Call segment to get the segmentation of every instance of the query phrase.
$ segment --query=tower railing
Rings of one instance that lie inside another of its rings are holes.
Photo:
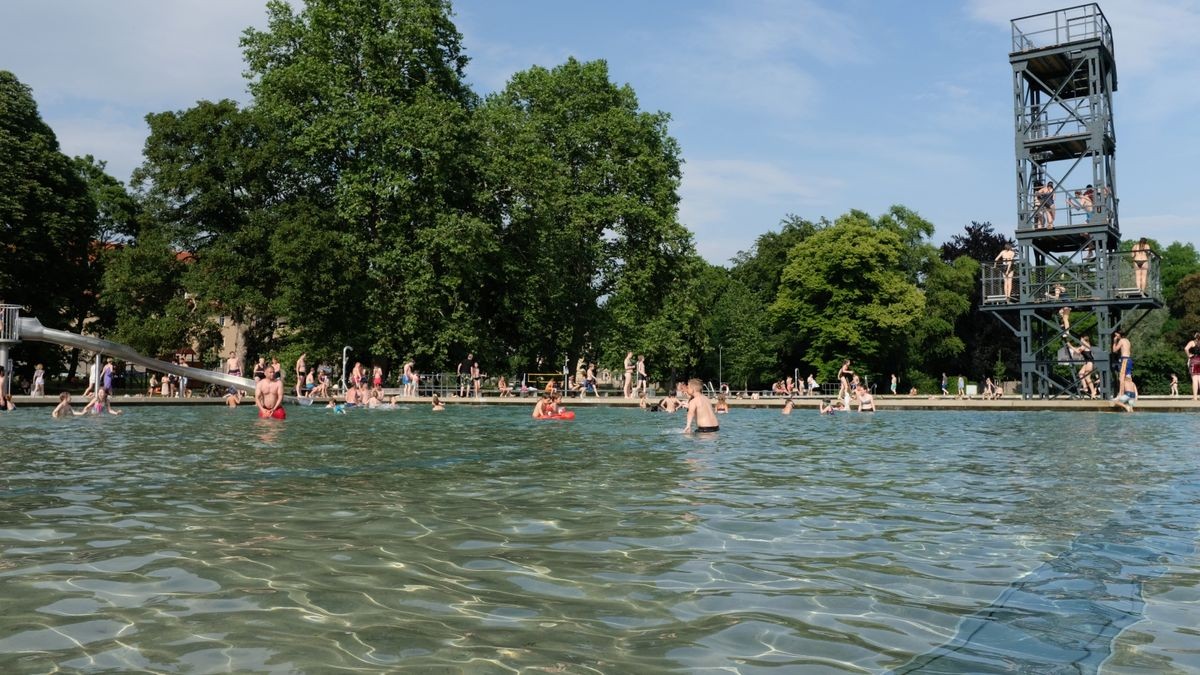
[[[1012,296],[1006,296],[1004,292],[1007,265],[1003,262],[984,262],[981,268],[981,289],[983,304],[990,305],[1012,303],[1059,304],[1104,302],[1107,298],[1125,299],[1161,296],[1161,267],[1157,254],[1153,252],[1113,251],[1089,255],[1085,252],[1077,259],[1053,261],[1043,265],[1024,265],[1019,261],[1015,261],[1007,278],[1011,280]]]
[[[1097,4],[1092,3],[1028,16],[1012,20],[1012,52],[1022,52],[1047,48],[1063,44],[1095,39],[1099,39],[1112,52],[1112,35],[1109,23]]]
[[[1063,189],[1058,187],[1054,190],[1053,209],[1055,213],[1054,227],[1081,226],[1093,223],[1107,223],[1115,209],[1115,201],[1107,188],[1096,189],[1089,185]],[[1025,195],[1018,212],[1020,216],[1017,231],[1040,229],[1036,224],[1039,211],[1044,208],[1036,194],[1030,193]]]

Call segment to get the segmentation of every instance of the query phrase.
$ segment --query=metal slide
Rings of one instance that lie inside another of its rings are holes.
[[[91,352],[106,354],[151,370],[172,374],[194,380],[222,385],[252,392],[256,386],[254,380],[202,369],[182,366],[147,357],[125,345],[94,337],[45,328],[37,318],[21,317],[19,321],[18,335],[20,340],[40,341]]]

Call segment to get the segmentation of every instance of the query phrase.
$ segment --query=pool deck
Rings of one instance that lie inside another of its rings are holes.
[[[1008,397],[997,400],[968,399],[934,396],[878,396],[874,397],[879,411],[908,410],[1005,411],[1120,411],[1110,400],[1030,399]],[[111,401],[116,408],[151,405],[161,406],[225,405],[224,399],[205,397],[173,398],[115,395]],[[1188,396],[1145,396],[1139,398],[1136,410],[1150,412],[1200,412],[1200,401],[1194,401]],[[488,396],[480,399],[451,397],[443,398],[445,405],[507,405],[532,407],[534,398]],[[597,406],[638,407],[638,400],[602,396],[579,399],[571,398],[564,401],[568,407],[579,408]],[[783,408],[785,398],[768,397],[757,399],[728,398],[730,408]],[[52,407],[58,404],[57,396],[32,397],[28,396],[13,396],[16,407]],[[796,397],[796,408],[817,408],[823,397]],[[429,404],[430,397],[397,399],[402,404]],[[72,397],[72,406],[82,406],[87,400],[77,395]],[[315,401],[312,407],[324,407],[326,400]],[[252,400],[248,398],[240,405],[253,406]],[[295,405],[295,398],[288,397],[288,405]]]

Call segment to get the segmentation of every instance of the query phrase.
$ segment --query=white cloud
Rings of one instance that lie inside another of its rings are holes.
[[[1141,215],[1131,215],[1121,214],[1122,229],[1127,233],[1132,230],[1136,230],[1138,236],[1145,236],[1155,239],[1164,245],[1170,242],[1177,241],[1186,242],[1195,240],[1195,235],[1200,225],[1196,217],[1188,217],[1175,214]]]
[[[774,226],[785,213],[802,211],[805,207],[825,207],[832,202],[830,195],[843,189],[841,181],[825,177],[800,174],[773,163],[738,159],[693,160],[686,162],[681,188],[680,220],[696,234],[698,251],[711,261],[722,264],[733,252],[751,245],[755,236]]]
[[[64,153],[73,156],[91,155],[98,160],[106,161],[106,172],[128,184],[130,174],[142,161],[141,150],[148,132],[145,125],[132,125],[117,117],[102,116],[96,117],[47,117],[45,120],[55,132]]]
[[[661,44],[668,48],[651,66],[663,81],[710,105],[760,116],[791,118],[806,115],[821,101],[823,92],[811,69],[817,63],[846,65],[869,60],[871,51],[865,40],[854,29],[856,21],[853,16],[804,0],[789,2],[778,0],[748,5],[734,5],[731,10],[702,15],[681,24],[673,34],[662,39]]]
[[[6,4],[5,21],[0,26],[0,61],[33,88],[42,105],[75,101],[110,102],[125,106],[145,106],[147,111],[165,106],[186,106],[200,98],[244,97],[243,65],[238,41],[244,27],[265,24],[265,3],[234,0],[124,0],[120,2],[71,2],[64,0],[20,0]]]

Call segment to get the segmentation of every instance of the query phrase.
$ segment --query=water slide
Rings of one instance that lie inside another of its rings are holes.
[[[37,318],[21,317],[19,321],[18,330],[19,339],[45,342],[89,352],[106,354],[154,371],[172,374],[194,380],[221,385],[248,391],[254,391],[256,381],[250,379],[207,370],[178,365],[147,357],[126,345],[102,339],[44,327]]]

